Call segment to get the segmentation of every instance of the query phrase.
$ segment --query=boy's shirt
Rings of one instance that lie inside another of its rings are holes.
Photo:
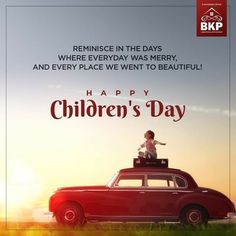
[[[155,145],[159,143],[157,140],[150,139],[150,140],[145,141],[145,143],[140,146],[142,147],[146,147],[146,152],[147,150],[150,154],[151,153],[155,154],[156,153],[156,149]]]

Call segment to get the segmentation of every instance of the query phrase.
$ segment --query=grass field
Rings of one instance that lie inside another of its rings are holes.
[[[101,224],[88,224],[82,228],[76,228],[72,229],[59,227],[55,224],[39,223],[16,223],[12,222],[7,224],[3,223],[1,225],[0,236],[8,236],[6,235],[15,236],[65,236],[70,235],[75,236],[95,236],[99,235],[104,236],[146,236],[189,236],[201,235],[206,236],[236,236],[236,224],[209,224],[206,226],[193,227],[185,226],[178,224],[166,224],[142,223],[138,224],[118,223],[111,224],[107,223]]]

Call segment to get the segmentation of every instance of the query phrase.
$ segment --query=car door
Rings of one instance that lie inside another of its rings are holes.
[[[144,215],[146,210],[145,205],[145,178],[144,174],[131,174],[125,173],[119,175],[117,179],[111,187],[107,196],[105,205],[107,215],[120,218],[124,218],[135,219]]]
[[[182,178],[178,177],[179,181],[180,187],[176,184],[176,176],[169,174],[148,174],[147,177],[146,200],[147,204],[146,215],[155,217],[160,218],[174,218],[178,217],[178,214],[176,205],[179,199],[185,195],[189,191],[185,191],[186,187],[186,181]]]

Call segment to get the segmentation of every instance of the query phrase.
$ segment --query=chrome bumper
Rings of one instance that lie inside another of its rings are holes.
[[[230,218],[231,219],[236,217],[236,212],[228,212],[227,214],[227,218]]]

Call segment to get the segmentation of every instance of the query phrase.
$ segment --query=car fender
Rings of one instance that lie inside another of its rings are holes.
[[[178,199],[176,203],[177,209],[178,214],[180,214],[183,208],[190,205],[197,205],[203,208],[207,213],[209,217],[210,218],[215,219],[213,218],[218,219],[227,217],[227,213],[232,209],[228,200],[224,198],[222,198],[214,194],[207,192],[196,192],[184,196]]]

